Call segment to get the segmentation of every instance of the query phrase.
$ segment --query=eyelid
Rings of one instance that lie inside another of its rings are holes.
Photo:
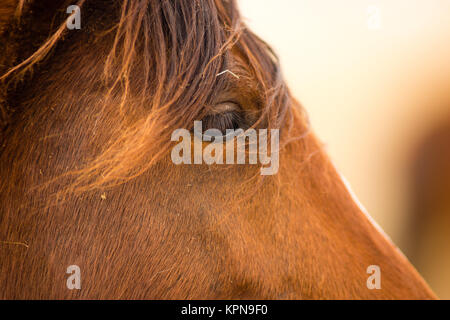
[[[225,113],[238,111],[241,109],[239,105],[239,104],[236,103],[231,101],[226,101],[214,105],[209,113],[210,114],[214,115],[221,114]]]
[[[223,102],[218,103],[213,106],[212,110],[209,110],[208,114],[203,120],[204,122],[207,118],[209,121],[202,123],[205,125],[206,123],[205,131],[202,136],[208,136],[211,141],[213,137],[217,137],[219,136],[228,141],[229,139],[234,137],[235,133],[226,133],[227,130],[230,129],[234,130],[243,126],[242,110],[243,110],[239,104],[228,100]],[[216,129],[222,133],[221,135],[215,134],[206,134],[207,129]]]

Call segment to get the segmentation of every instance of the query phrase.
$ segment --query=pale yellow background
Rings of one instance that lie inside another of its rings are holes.
[[[408,166],[414,149],[425,134],[444,117],[450,117],[450,0],[444,0],[302,0],[239,0],[240,6],[247,23],[255,32],[272,45],[280,57],[286,78],[293,92],[308,112],[314,129],[324,143],[337,168],[350,182],[356,194],[372,216],[399,246],[403,246],[408,218],[407,201]],[[371,5],[379,9],[379,29],[373,28],[368,10]],[[440,276],[449,280],[450,269],[445,274],[439,275],[431,282],[438,282]],[[450,244],[442,244],[442,250],[450,251]],[[441,296],[445,290],[439,289]]]

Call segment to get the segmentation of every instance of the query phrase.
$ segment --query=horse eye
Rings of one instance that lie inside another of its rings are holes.
[[[235,130],[240,128],[245,129],[244,126],[245,125],[244,120],[241,109],[238,105],[232,102],[226,102],[215,105],[213,109],[202,121],[202,126],[203,132],[209,129],[216,129],[220,131],[222,135],[226,135],[226,129],[233,129]]]

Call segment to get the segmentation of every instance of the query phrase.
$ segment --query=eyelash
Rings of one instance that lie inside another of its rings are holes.
[[[208,115],[204,118],[202,122],[203,128],[203,132],[209,129],[217,129],[221,131],[224,136],[227,129],[240,129],[238,128],[246,129],[244,126],[245,122],[243,117],[241,113],[234,111],[230,111],[230,112]]]

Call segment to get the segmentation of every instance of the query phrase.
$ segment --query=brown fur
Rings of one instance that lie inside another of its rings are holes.
[[[13,20],[0,38],[11,54],[1,56],[3,110],[0,157],[0,298],[226,298],[375,299],[434,298],[433,294],[411,265],[368,221],[355,204],[314,136],[300,107],[291,96],[285,84],[275,55],[265,43],[247,29],[241,20],[235,2],[222,0],[168,1],[82,1],[82,30],[67,31],[64,25],[66,0],[23,3],[19,20]],[[190,128],[194,120],[201,120],[213,105],[224,99],[238,101],[254,121],[254,127],[280,128],[282,135],[280,170],[276,176],[260,179],[258,169],[251,165],[229,166],[175,166],[170,160],[170,134],[176,128]],[[82,269],[82,290],[69,291],[66,287],[66,267],[76,264]],[[368,290],[366,268],[374,263],[382,269],[382,290]],[[228,69],[238,75],[239,79],[218,73]]]

